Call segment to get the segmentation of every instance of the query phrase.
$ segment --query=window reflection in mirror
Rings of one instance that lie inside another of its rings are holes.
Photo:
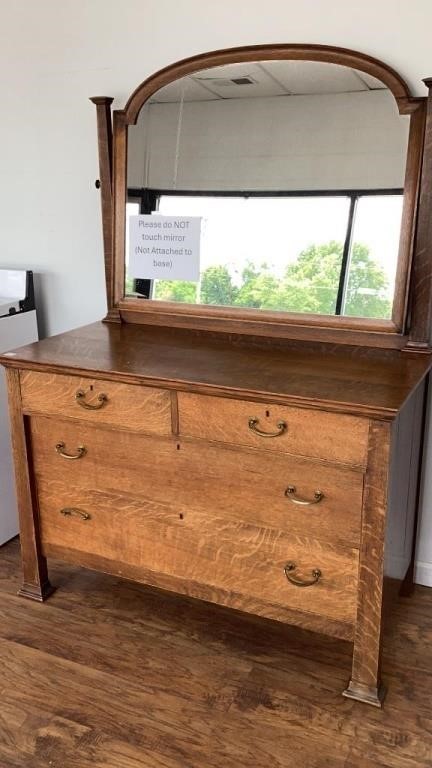
[[[347,267],[347,275],[340,314],[361,317],[390,318],[395,282],[403,199],[402,193],[398,195],[381,195],[361,196],[357,202],[354,216],[351,246],[349,252]]]
[[[223,66],[180,79],[155,94],[142,109],[136,126],[128,127],[128,213],[157,213],[165,215],[202,217],[200,279],[197,283],[180,280],[149,280],[144,268],[139,279],[126,278],[126,294],[154,300],[331,315],[337,314],[390,319],[397,263],[409,118],[399,115],[394,97],[383,84],[364,73],[336,65],[301,61],[276,61]]]

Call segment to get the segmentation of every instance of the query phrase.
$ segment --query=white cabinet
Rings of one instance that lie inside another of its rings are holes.
[[[31,276],[24,271],[0,270],[0,353],[37,341],[38,337],[36,312],[34,308],[21,311],[21,306],[34,307]],[[18,534],[18,522],[14,475],[11,451],[9,420],[4,369],[0,366],[0,546]],[[14,314],[8,314],[10,308],[16,309]],[[31,284],[30,297],[28,293],[29,287],[29,279]]]

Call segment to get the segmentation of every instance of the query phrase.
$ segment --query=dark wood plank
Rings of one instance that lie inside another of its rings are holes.
[[[267,311],[235,308],[222,310],[216,306],[200,305],[152,300],[144,301],[128,296],[119,301],[118,308],[122,322],[213,333],[272,339],[276,342],[287,339],[301,341],[305,344],[322,343],[394,350],[405,349],[409,335],[399,333],[395,321],[380,319],[368,321],[364,318],[307,314],[307,325],[305,321],[305,313],[290,313],[278,312],[278,318],[271,321],[267,319]],[[409,349],[412,353],[420,350]]]
[[[144,326],[95,323],[0,356],[0,362],[6,365],[50,372],[62,372],[201,393],[268,402],[277,402],[338,412],[392,419],[410,394],[427,373],[432,363],[431,355],[403,355],[399,352],[342,347],[338,349],[331,345],[308,347],[294,344],[276,345],[243,344],[240,339],[220,339],[180,330],[155,328]]]
[[[107,305],[108,312],[107,317],[111,322],[120,322],[119,314],[113,308],[114,294],[113,277],[113,200],[112,137],[111,106],[114,98],[108,97],[91,97],[91,101],[96,105],[100,180],[102,221]]]
[[[392,317],[397,326],[404,332],[406,332],[404,325],[407,319],[407,309],[409,297],[409,271],[414,249],[414,242],[416,227],[416,215],[419,195],[426,111],[427,100],[418,100],[418,103],[411,103],[411,114],[404,186],[404,196],[395,287]]]
[[[108,624],[94,615],[61,614],[54,600],[47,603],[42,613],[37,605],[28,604],[12,596],[4,595],[0,610],[1,638],[52,656],[60,660],[65,659],[103,673],[111,674],[124,679],[125,686],[138,685],[144,691],[170,695],[172,691],[172,680],[176,679],[184,699],[218,699],[218,708],[227,710],[235,695],[236,685],[246,677],[252,668],[252,663],[247,657],[241,658],[236,653],[224,652],[215,653],[204,644],[198,644],[194,638],[168,632],[163,628],[146,624],[141,628],[126,622],[118,624]],[[67,633],[61,624],[67,620]]]
[[[113,283],[113,306],[111,313],[118,313],[118,304],[125,294],[125,284],[126,264],[125,259],[119,259],[120,252],[124,257],[125,241],[125,223],[127,191],[126,175],[127,171],[127,154],[128,134],[123,115],[117,109],[113,114],[113,250],[113,265],[112,269]],[[123,220],[123,227],[119,224]]]
[[[384,710],[366,708],[340,697],[341,679],[349,672],[349,644],[200,603],[54,562],[50,564],[55,580],[64,584],[44,606],[21,601],[15,594],[20,568],[17,540],[0,549],[0,662],[3,670],[0,685],[0,765],[4,768],[241,768],[285,768],[291,764],[299,768],[425,768],[432,766],[432,704],[429,693],[432,682],[432,590],[418,587],[413,597],[397,605],[387,629],[384,674],[392,682]]]
[[[420,194],[413,265],[413,271],[411,281],[411,326],[408,347],[428,348],[430,344],[432,317],[432,222],[430,214],[432,202],[432,176],[431,172],[432,158],[432,77],[424,81],[429,90],[427,105],[422,169],[421,174]]]

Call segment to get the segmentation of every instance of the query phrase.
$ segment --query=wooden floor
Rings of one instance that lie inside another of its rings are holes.
[[[0,548],[0,768],[364,768],[420,768],[432,766],[432,589],[418,588],[414,597],[401,601],[392,616],[386,641],[384,676],[390,691],[382,711],[344,699],[340,694],[350,674],[350,645],[160,592],[103,575],[51,563],[51,578],[60,589],[43,606],[15,596],[21,576],[17,541]]]

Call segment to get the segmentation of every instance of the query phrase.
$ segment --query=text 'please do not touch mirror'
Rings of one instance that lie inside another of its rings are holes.
[[[142,107],[136,124],[128,127],[126,230],[126,295],[162,301],[295,313],[350,316],[362,318],[391,318],[397,270],[410,116],[400,114],[394,96],[385,84],[365,72],[332,63],[283,59],[231,64],[202,70],[176,80],[153,94]]]

